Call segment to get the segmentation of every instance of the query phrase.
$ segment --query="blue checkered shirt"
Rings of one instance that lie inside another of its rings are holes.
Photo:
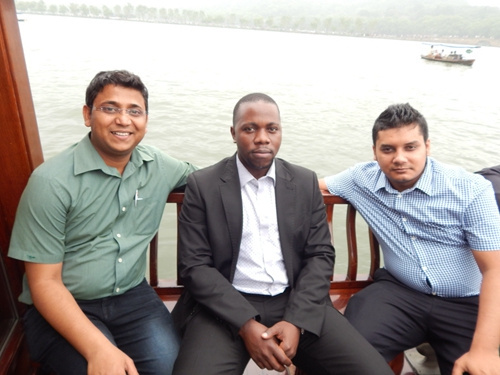
[[[462,297],[478,295],[482,277],[474,258],[471,249],[479,251],[500,250],[500,217],[491,183],[480,176],[469,173],[461,168],[442,164],[428,156],[425,171],[413,188],[400,192],[393,188],[376,162],[361,163],[339,174],[325,178],[330,193],[340,196],[352,203],[375,233],[383,251],[384,267],[395,277],[408,286],[423,293],[447,297]]]

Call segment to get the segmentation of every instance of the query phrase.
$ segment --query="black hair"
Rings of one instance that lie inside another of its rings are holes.
[[[396,128],[400,128],[408,125],[415,124],[420,128],[420,132],[423,136],[425,143],[428,138],[428,128],[427,123],[423,115],[407,103],[405,104],[395,104],[391,105],[379,115],[374,124],[372,130],[372,135],[373,145],[375,145],[379,131]]]
[[[115,70],[113,71],[101,71],[94,77],[87,88],[85,101],[87,106],[92,109],[94,101],[97,96],[107,85],[122,86],[122,87],[134,89],[140,92],[144,99],[146,113],[148,110],[148,90],[141,80],[139,76],[125,70]]]
[[[265,94],[261,93],[253,93],[246,95],[239,100],[236,104],[233,111],[233,127],[235,127],[236,126],[237,118],[238,111],[241,104],[248,102],[256,102],[261,101],[274,104],[277,108],[279,114],[279,108],[276,102],[269,96]]]

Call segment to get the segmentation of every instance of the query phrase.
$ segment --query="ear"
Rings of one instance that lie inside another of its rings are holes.
[[[426,150],[426,155],[429,156],[430,156],[431,150],[430,138],[429,140],[428,138],[425,144]]]
[[[372,148],[374,156],[374,160],[377,161],[377,159],[375,145],[373,145]]]
[[[90,108],[86,105],[84,105],[82,111],[83,116],[84,120],[84,123],[86,127],[90,127],[91,125],[91,112]]]
[[[235,130],[233,126],[232,127],[231,125],[230,130],[233,140],[233,142],[236,143],[236,141]]]

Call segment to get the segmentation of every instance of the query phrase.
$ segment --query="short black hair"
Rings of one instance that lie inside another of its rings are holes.
[[[279,108],[276,102],[269,96],[265,94],[261,93],[252,93],[246,95],[239,100],[236,104],[233,111],[233,127],[237,126],[236,125],[236,119],[239,108],[243,103],[250,102],[256,102],[261,101],[274,104],[277,107],[278,111],[278,115],[279,113]]]
[[[428,125],[423,115],[415,109],[408,103],[404,104],[395,104],[391,105],[379,115],[374,124],[372,130],[372,136],[373,144],[375,146],[379,131],[407,126],[415,123],[420,128],[420,132],[423,136],[425,143],[428,138]]]
[[[93,78],[86,90],[86,105],[91,109],[92,109],[94,101],[97,96],[107,85],[122,86],[122,87],[134,89],[140,92],[144,99],[146,113],[148,110],[148,90],[142,81],[139,76],[125,70],[115,70],[113,71],[101,71]]]

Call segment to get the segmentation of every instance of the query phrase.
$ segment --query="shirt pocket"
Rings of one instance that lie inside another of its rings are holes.
[[[165,202],[161,202],[157,199],[146,197],[136,203],[138,204],[133,207],[133,217],[134,223],[135,233],[143,235],[152,234],[156,233],[162,215],[165,207]]]

